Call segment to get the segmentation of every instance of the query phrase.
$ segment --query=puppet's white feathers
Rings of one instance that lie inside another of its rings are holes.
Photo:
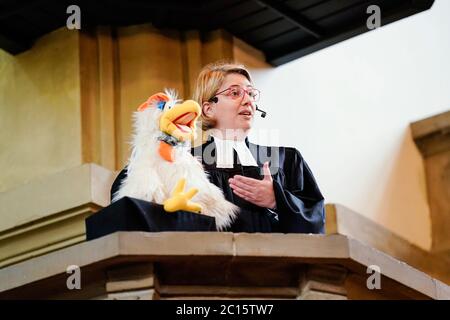
[[[215,217],[217,229],[222,230],[231,224],[238,210],[236,206],[225,199],[221,190],[210,182],[199,161],[190,152],[190,145],[175,147],[174,162],[169,162],[160,157],[158,153],[159,137],[161,133],[159,129],[159,119],[163,111],[154,107],[149,108],[134,113],[134,135],[132,141],[132,151],[127,168],[127,176],[123,181],[118,191],[113,198],[113,202],[126,196],[162,204],[170,196],[172,191],[179,180],[184,177],[186,181],[186,191],[195,186],[199,191],[191,200],[203,206],[201,214]],[[171,98],[176,100],[176,95],[172,92],[168,93]]]

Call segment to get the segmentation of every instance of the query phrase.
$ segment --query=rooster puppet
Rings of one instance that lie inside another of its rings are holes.
[[[151,96],[146,102],[142,104],[134,114],[134,134],[132,142],[132,152],[127,167],[127,175],[113,198],[113,202],[126,196],[153,202],[164,205],[164,211],[171,212],[181,210],[199,213],[215,218],[217,230],[222,230],[231,224],[239,208],[226,200],[221,190],[210,182],[201,164],[190,152],[190,141],[195,138],[196,122],[201,112],[200,106],[193,100],[181,102],[173,91],[165,91]]]

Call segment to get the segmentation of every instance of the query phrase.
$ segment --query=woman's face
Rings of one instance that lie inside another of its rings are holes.
[[[221,94],[217,95],[218,101],[217,103],[205,103],[203,107],[204,113],[216,121],[215,129],[222,131],[231,129],[244,131],[246,133],[251,127],[255,112],[256,106],[252,99],[246,91],[243,95],[244,96],[236,98],[236,90],[227,90]],[[253,88],[253,87],[247,78],[240,74],[228,74],[225,78],[217,93],[219,93],[227,89],[240,87],[246,90]]]

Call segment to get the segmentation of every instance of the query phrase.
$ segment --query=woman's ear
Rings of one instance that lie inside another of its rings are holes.
[[[212,103],[208,102],[204,102],[202,106],[202,108],[203,114],[207,116],[208,117],[213,117],[214,113],[214,107]]]

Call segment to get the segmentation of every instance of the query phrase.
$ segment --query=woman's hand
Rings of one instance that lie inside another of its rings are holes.
[[[230,186],[235,194],[244,199],[258,206],[271,209],[275,207],[276,203],[275,196],[273,188],[273,181],[269,170],[268,161],[263,165],[264,179],[260,180],[246,177],[240,175],[236,175],[232,178],[229,179]]]

